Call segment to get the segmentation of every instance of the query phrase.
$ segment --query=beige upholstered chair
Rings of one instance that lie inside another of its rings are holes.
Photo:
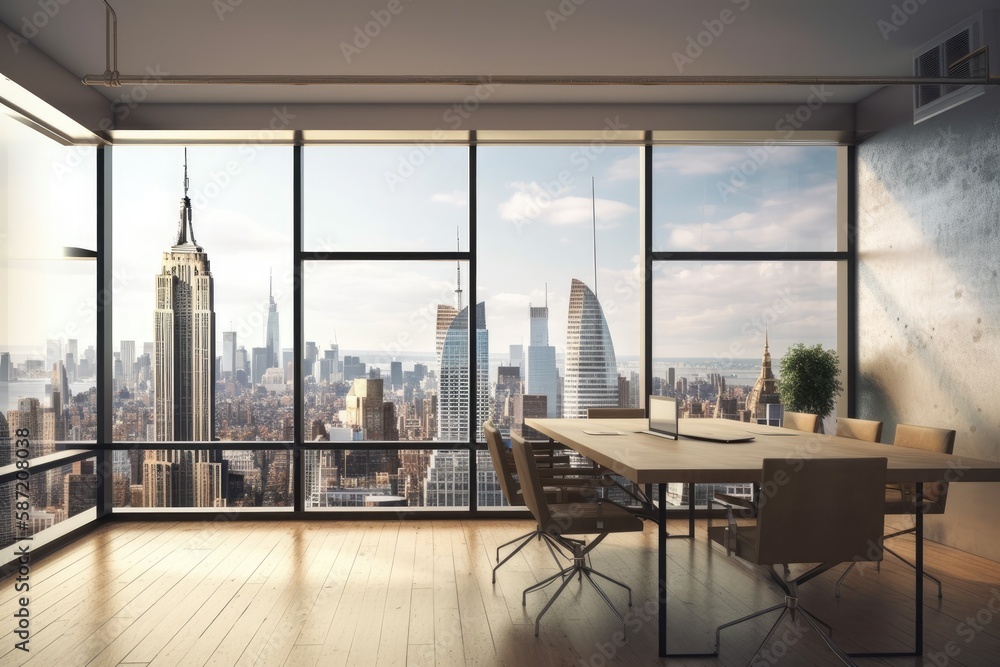
[[[587,417],[591,419],[620,419],[643,418],[646,416],[644,408],[588,408],[587,413]]]
[[[785,615],[799,613],[835,654],[847,664],[855,664],[818,626],[826,625],[798,603],[798,586],[842,562],[879,561],[883,557],[880,545],[884,521],[882,497],[885,489],[887,458],[861,458],[827,459],[764,459],[761,487],[775,490],[761,501],[756,525],[737,525],[729,513],[729,525],[709,528],[710,538],[726,548],[727,553],[764,569],[786,594],[784,602],[717,627],[715,649],[718,654],[723,629],[780,609],[781,614],[748,664],[753,664]],[[793,564],[819,564],[791,579],[786,565]],[[780,564],[785,566],[781,576],[774,567]],[[828,502],[828,498],[838,498],[837,502]]]
[[[818,432],[820,421],[819,416],[814,414],[786,411],[783,414],[782,427],[810,433]]]
[[[956,434],[955,430],[903,424],[898,424],[896,430],[893,445],[947,454],[952,454]],[[885,490],[885,515],[912,515],[918,512],[915,484],[889,484]],[[923,484],[923,497],[918,510],[923,514],[944,514],[948,489],[948,483],[944,481]],[[910,567],[915,569],[916,565],[887,546],[883,549]],[[888,540],[906,534],[915,533],[915,527],[884,535],[883,540]],[[925,571],[923,576],[936,583],[939,599],[944,595],[940,580]],[[838,581],[836,587],[836,596],[840,597],[840,585],[853,567],[848,567]]]
[[[880,442],[883,424],[881,421],[866,420],[853,418],[837,417],[835,436],[846,437],[871,442]]]
[[[625,620],[594,579],[594,575],[627,589],[631,608],[631,589],[623,583],[593,569],[587,562],[589,554],[611,532],[642,531],[642,522],[627,510],[611,502],[600,500],[590,503],[552,504],[546,499],[542,479],[529,445],[517,435],[512,435],[511,440],[515,462],[524,501],[537,521],[541,533],[572,553],[572,565],[523,591],[522,604],[526,605],[527,594],[540,589],[560,579],[562,583],[554,595],[550,598],[536,618],[535,625],[535,637],[539,632],[540,620],[559,596],[574,579],[585,577],[598,592],[625,627]],[[566,536],[593,534],[599,535],[589,543]]]
[[[533,453],[537,462],[542,467],[540,475],[544,482],[545,493],[554,500],[560,502],[581,502],[599,497],[601,488],[613,484],[603,478],[603,474],[591,468],[580,468],[561,465],[566,457],[553,456],[550,449],[545,449],[540,453]],[[512,452],[507,449],[498,430],[490,420],[482,425],[493,465],[503,494],[510,506],[525,507],[519,483],[515,478],[516,471]],[[493,569],[493,582],[496,582],[496,571],[535,538],[544,539],[554,558],[559,563],[555,550],[561,546],[537,528],[535,530],[507,542],[497,547],[496,556],[496,565]],[[501,561],[500,550],[519,541],[519,545]]]

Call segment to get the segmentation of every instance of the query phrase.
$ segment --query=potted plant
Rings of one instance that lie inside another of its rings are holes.
[[[838,377],[840,372],[838,355],[832,350],[825,350],[820,343],[810,347],[800,343],[790,347],[780,362],[780,377],[777,382],[778,393],[786,410],[820,415],[821,421],[834,410],[837,396],[841,394],[843,387]]]

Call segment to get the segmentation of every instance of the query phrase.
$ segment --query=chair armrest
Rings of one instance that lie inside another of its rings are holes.
[[[714,496],[713,501],[726,507],[733,506],[739,506],[739,507],[752,510],[756,513],[756,504],[752,501],[753,500],[727,494],[719,493],[715,493]]]

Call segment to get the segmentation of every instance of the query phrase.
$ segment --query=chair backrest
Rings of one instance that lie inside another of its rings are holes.
[[[898,424],[896,430],[893,445],[935,452],[949,454],[953,453],[956,431],[952,430],[905,424]]]
[[[870,442],[880,442],[883,425],[882,421],[867,420],[852,418],[838,417],[836,423],[836,435]]]
[[[956,431],[954,430],[905,424],[897,424],[893,445],[927,451],[948,454],[953,454]],[[943,513],[948,490],[948,483],[944,480],[923,484],[923,494],[926,499],[939,504],[933,511]],[[915,497],[915,485],[904,485],[904,497]]]
[[[524,503],[532,513],[542,530],[547,530],[552,523],[551,516],[531,447],[522,437],[512,433],[511,442],[521,493]]]
[[[606,419],[646,418],[645,408],[587,408],[587,417],[593,419],[599,418]]]
[[[488,420],[483,425],[483,430],[493,465],[503,493],[509,505],[514,506],[524,506],[519,484],[514,478],[515,470],[512,457],[504,444],[499,431],[492,422]]]
[[[860,560],[881,560],[881,546],[884,524],[884,500],[887,458],[765,459],[763,465],[755,562],[764,565],[783,563],[833,563]]]
[[[811,433],[814,433],[818,431],[820,421],[818,415],[788,411],[784,411],[782,424],[784,428],[788,428]]]

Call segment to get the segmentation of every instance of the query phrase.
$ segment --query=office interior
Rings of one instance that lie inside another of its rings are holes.
[[[348,532],[382,521],[415,530],[458,526],[449,554],[479,529],[513,538],[531,523],[526,512],[465,506],[435,513],[351,510],[318,517],[302,496],[310,427],[299,412],[287,439],[292,495],[287,511],[119,511],[102,470],[111,471],[113,450],[129,447],[112,439],[111,396],[118,339],[111,336],[116,254],[129,251],[112,242],[117,152],[143,147],[236,147],[287,150],[287,183],[302,184],[310,147],[404,146],[426,154],[457,147],[468,151],[468,217],[457,244],[415,253],[391,244],[378,261],[459,262],[469,309],[476,303],[476,158],[500,147],[631,147],[639,181],[635,251],[641,272],[669,252],[652,241],[656,150],[695,146],[730,147],[751,162],[778,146],[825,147],[836,152],[836,240],[833,247],[788,256],[836,262],[836,343],[845,387],[833,414],[884,421],[882,443],[892,443],[897,423],[956,429],[955,455],[996,461],[1000,453],[1000,423],[994,401],[1000,316],[996,227],[1000,214],[1000,94],[995,80],[968,93],[968,99],[915,122],[914,86],[889,80],[913,76],[914,53],[951,28],[979,14],[990,50],[973,61],[1000,75],[1000,1],[804,3],[756,0],[600,3],[585,1],[454,4],[436,0],[341,5],[182,0],[168,4],[114,2],[115,22],[103,3],[10,0],[0,8],[0,99],[10,120],[76,155],[59,164],[16,163],[13,150],[3,165],[9,201],[20,182],[44,181],[54,197],[79,193],[94,227],[80,243],[47,239],[65,262],[89,262],[90,325],[96,342],[96,438],[35,460],[47,469],[87,462],[101,479],[85,514],[38,535],[36,569],[102,531],[171,526],[198,531],[222,517],[228,530],[285,524],[299,531],[329,520]],[[983,607],[999,586],[1000,530],[991,510],[1000,503],[1000,484],[958,482],[950,488],[947,513],[925,518],[927,542],[947,548],[948,573],[962,573],[966,557],[977,580],[961,587],[968,601],[936,622],[952,629]],[[294,228],[287,239],[289,269],[300,274],[282,324],[295,332],[292,387],[302,390],[301,367],[309,316],[297,291],[310,262],[365,261],[361,251],[325,251]],[[924,657],[946,655],[950,664],[987,665],[1000,647],[1000,633],[986,624],[970,643],[950,629],[925,636]],[[655,296],[639,278],[637,395],[652,394]],[[557,641],[550,664],[603,664],[593,642],[571,653],[583,638],[561,636],[557,606],[542,625],[542,641]],[[1,294],[9,340],[30,312],[14,284],[20,246],[7,243]],[[438,648],[437,661],[506,665],[510,643],[482,641],[489,647],[466,644],[460,655]],[[296,647],[293,639],[282,656],[235,654],[234,664],[319,664],[320,650]],[[89,191],[60,190],[61,169],[79,159],[93,177]],[[607,665],[626,658],[656,665],[655,642],[639,632],[635,652],[617,646]],[[5,238],[16,239],[30,225],[11,204],[3,218]],[[4,603],[12,602],[17,553],[5,548]],[[29,657],[0,646],[3,664],[57,664]],[[585,613],[603,637],[614,632],[614,618]],[[133,664],[88,648],[86,664]],[[146,653],[136,664],[178,661],[181,653]],[[291,221],[302,222],[300,192],[287,200]],[[488,571],[489,556],[463,565],[478,577]],[[216,82],[163,83],[182,75],[218,77]],[[481,449],[471,426],[462,446],[469,455]],[[691,261],[718,261],[719,253],[703,248]],[[428,656],[403,650],[404,661],[419,665]],[[693,664],[739,664],[738,655]],[[221,354],[224,323],[216,322],[216,354]],[[885,659],[871,664],[913,664],[917,658]],[[284,76],[321,79],[291,86]],[[168,197],[173,208],[181,195],[179,181]],[[114,86],[116,72],[138,82]],[[762,250],[753,261],[783,260]],[[346,652],[339,659],[361,665],[361,658]],[[415,532],[413,549],[430,545]]]

